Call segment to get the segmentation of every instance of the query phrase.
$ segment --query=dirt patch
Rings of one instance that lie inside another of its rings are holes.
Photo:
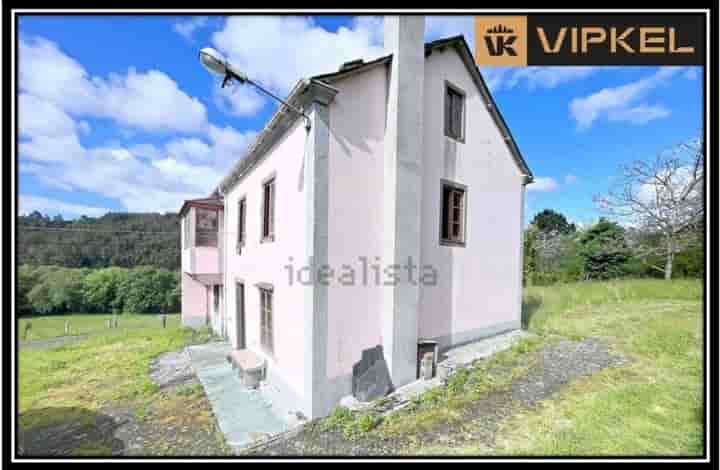
[[[184,350],[170,352],[162,354],[151,361],[149,374],[152,381],[159,386],[161,390],[171,390],[182,386],[195,384],[199,383],[192,366],[188,353]]]
[[[231,455],[231,450],[225,443],[206,395],[196,376],[184,351],[165,353],[153,360],[150,366],[150,377],[161,388],[149,401],[141,403],[119,404],[102,408],[98,411],[76,408],[49,408],[32,410],[21,415],[18,454],[27,457],[66,456],[198,456]]]
[[[533,365],[526,374],[515,379],[507,388],[492,391],[463,410],[463,418],[455,422],[438,421],[424,431],[388,436],[373,431],[350,440],[338,429],[326,429],[314,422],[310,423],[301,431],[294,436],[254,451],[254,455],[348,455],[408,455],[417,453],[422,447],[466,445],[471,442],[481,448],[493,449],[498,428],[501,422],[510,416],[520,407],[534,407],[542,400],[557,392],[562,386],[578,378],[592,374],[605,368],[626,364],[626,359],[611,352],[600,342],[592,338],[580,341],[562,340],[545,345],[527,357],[523,356],[519,361],[532,361]],[[492,370],[492,374],[510,374],[513,367],[500,367]]]
[[[90,455],[100,451],[106,455],[118,455],[123,453],[124,443],[114,435],[119,423],[111,416],[101,412],[97,412],[82,408],[56,407],[41,409],[36,409],[20,414],[19,419],[21,424],[18,434],[18,455],[22,456],[43,457],[72,456],[85,449]],[[23,426],[23,422],[28,423],[38,422],[39,424],[28,426]]]

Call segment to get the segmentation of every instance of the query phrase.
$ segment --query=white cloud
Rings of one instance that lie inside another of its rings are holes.
[[[473,52],[475,44],[474,31],[474,16],[460,15],[456,16],[426,16],[425,35],[426,39],[430,41],[438,39],[460,35],[464,35],[466,41]]]
[[[155,69],[141,74],[130,68],[125,75],[112,74],[105,78],[90,77],[82,65],[62,52],[54,43],[41,38],[21,42],[20,54],[19,141],[20,171],[24,174],[32,174],[45,185],[66,191],[84,191],[117,200],[129,211],[176,211],[183,199],[207,195],[227,170],[242,154],[255,132],[239,132],[231,127],[219,128],[208,123],[205,108],[198,100],[185,94],[169,76]],[[163,143],[123,142],[112,141],[102,146],[85,146],[78,135],[91,133],[90,124],[80,118],[85,116],[113,119],[126,140],[135,139],[134,129],[191,133],[193,136],[176,136]]]
[[[96,217],[104,214],[110,210],[103,207],[88,206],[79,204],[70,203],[54,199],[25,194],[19,195],[19,215],[27,215],[35,211],[51,216],[59,214],[70,218],[83,215]]]
[[[37,37],[30,40],[21,39],[19,49],[19,86],[21,91],[54,105],[71,115],[83,115],[113,119],[118,123],[150,131],[170,131],[201,132],[207,125],[206,109],[200,101],[189,96],[180,89],[175,81],[163,72],[152,70],[142,73],[130,68],[125,75],[112,74],[106,78],[89,75],[83,66],[60,50],[55,43],[43,38]]]
[[[299,79],[317,74],[336,71],[343,62],[360,58],[371,59],[383,54],[382,44],[378,41],[379,22],[372,18],[362,18],[355,21],[349,28],[342,26],[335,32],[330,32],[314,24],[313,19],[302,17],[278,16],[235,16],[227,19],[222,29],[212,35],[212,44],[240,69],[265,86],[281,94],[287,94]]]
[[[533,182],[527,186],[527,191],[540,192],[550,192],[555,190],[558,185],[555,179],[551,177],[536,177]]]
[[[235,85],[222,88],[214,86],[214,101],[219,108],[237,116],[246,116],[253,115],[263,107],[265,103],[265,98],[258,93],[252,86]]]
[[[175,22],[173,25],[173,30],[189,41],[193,41],[193,35],[196,30],[205,27],[208,23],[208,17],[202,16],[195,16],[184,20]]]
[[[565,184],[573,184],[578,182],[578,178],[576,175],[572,174],[567,174],[564,179]]]
[[[628,122],[632,124],[643,124],[653,120],[670,116],[670,110],[662,105],[650,105],[642,104],[629,108],[622,108],[609,111],[607,115],[608,120],[614,122]]]
[[[74,120],[60,108],[49,102],[25,93],[21,93],[18,98],[18,128],[22,137],[30,137],[35,135],[56,136],[66,135],[75,132],[77,126]]]
[[[573,99],[569,106],[571,115],[581,130],[589,128],[595,121],[604,117],[613,122],[627,122],[635,124],[642,124],[652,120],[667,117],[671,112],[659,104],[651,105],[640,101],[647,97],[652,90],[667,83],[668,79],[680,71],[682,67],[662,67],[652,75],[639,80],[616,87],[608,87],[585,97]]]

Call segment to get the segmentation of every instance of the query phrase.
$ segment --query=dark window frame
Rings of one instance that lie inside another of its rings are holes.
[[[440,186],[439,235],[440,245],[460,247],[465,247],[467,242],[467,224],[468,202],[468,190],[467,186],[456,182],[443,179]],[[448,199],[453,199],[456,194],[461,194],[460,207],[453,207],[451,203]],[[460,214],[457,218],[452,216],[455,209],[459,210]],[[458,234],[453,233],[454,227],[459,227]],[[446,197],[446,188],[449,194]],[[448,200],[448,205],[446,208],[446,200]]]
[[[219,239],[219,212],[218,210],[196,207],[195,210],[195,235],[194,246],[199,247],[218,247]],[[203,214],[213,214],[215,225],[212,230],[202,229],[200,225],[200,220]]]
[[[275,219],[276,207],[277,178],[274,172],[262,180],[261,189],[261,220],[260,229],[261,227],[260,240],[261,244],[275,241],[276,227]],[[271,192],[268,197],[268,190]]]
[[[237,228],[238,232],[237,239],[237,243],[236,247],[239,254],[241,248],[245,246],[247,237],[246,230],[247,208],[247,199],[244,194],[238,201],[238,223]]]
[[[465,142],[466,106],[466,93],[460,88],[446,80],[444,91],[444,115],[443,119],[445,136],[462,143]],[[455,116],[453,105],[458,102],[460,107],[459,116]],[[453,129],[453,124],[457,125],[457,129]]]
[[[260,330],[260,346],[264,353],[274,357],[274,290],[272,286],[263,284],[264,285],[258,285],[258,289],[260,298],[260,320],[259,324]]]
[[[213,313],[218,314],[220,313],[222,293],[221,294],[222,285],[217,284],[213,284],[213,290],[212,288],[213,296]]]

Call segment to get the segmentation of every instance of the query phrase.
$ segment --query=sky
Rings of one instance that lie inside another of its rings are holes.
[[[214,47],[255,80],[284,97],[300,78],[336,70],[344,61],[382,56],[382,17],[320,16],[313,17],[187,16],[23,16],[18,23],[18,114],[19,212],[23,214],[37,210],[53,217],[99,216],[108,211],[151,212],[178,211],[184,199],[207,196],[252,141],[276,108],[276,104],[247,86],[219,87],[220,80],[206,72],[196,59],[200,47]],[[607,191],[620,164],[651,157],[658,152],[699,135],[703,127],[702,101],[703,71],[701,67],[634,67],[485,67],[481,70],[523,155],[535,175],[535,183],[528,186],[525,212],[526,220],[547,207],[559,211],[581,226],[594,222],[599,214],[592,197]],[[432,17],[426,19],[426,41],[462,33],[473,48],[473,16]]]

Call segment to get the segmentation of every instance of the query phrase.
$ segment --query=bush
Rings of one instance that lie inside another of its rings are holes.
[[[179,311],[180,305],[179,273],[160,268],[144,267],[130,269],[114,267],[95,270],[52,266],[40,266],[22,265],[18,268],[17,285],[17,309],[20,314],[41,314],[129,312],[136,313],[170,313]]]
[[[85,269],[77,269],[48,266],[38,267],[35,273],[36,283],[27,294],[27,299],[34,312],[47,314],[51,313],[82,312],[86,311],[86,303],[84,299],[83,290],[84,279],[89,271]]]
[[[121,284],[123,303],[123,311],[131,313],[166,313],[175,308],[177,303],[172,294],[177,285],[177,278],[176,274],[165,269],[145,266],[133,269],[131,275]]]
[[[122,311],[122,303],[123,299],[120,290],[120,286],[127,282],[129,275],[129,270],[124,268],[116,267],[111,267],[93,271],[85,278],[84,287],[84,292],[85,300],[93,311],[98,312],[103,312]]]

